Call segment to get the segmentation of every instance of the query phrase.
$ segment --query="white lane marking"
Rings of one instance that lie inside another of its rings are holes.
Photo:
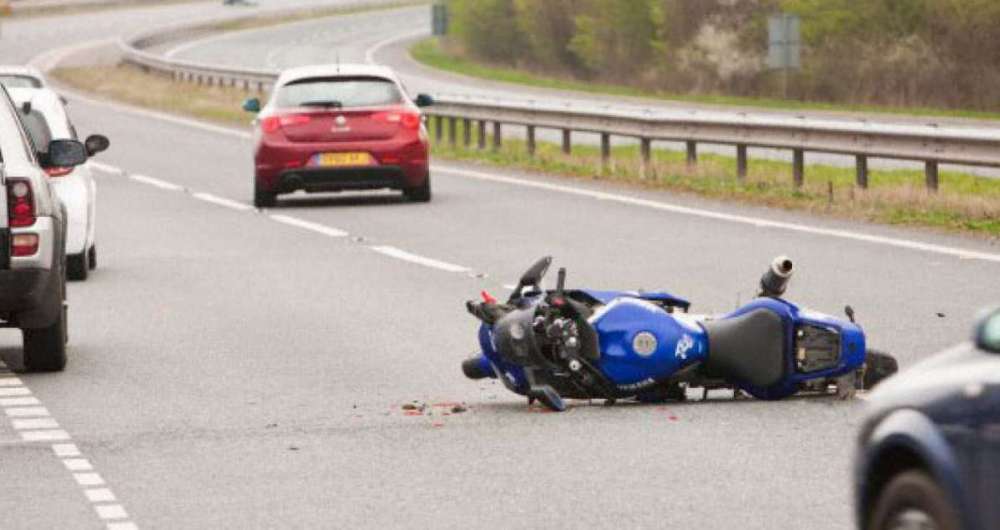
[[[53,444],[52,447],[53,450],[56,455],[61,458],[70,457],[78,457],[82,454],[75,444],[70,443],[68,444]]]
[[[63,460],[63,463],[67,469],[67,470],[75,472],[86,471],[93,471],[93,466],[86,458],[69,458]]]
[[[132,180],[157,187],[169,191],[183,191],[184,189],[182,186],[175,184],[156,178],[138,174],[134,174],[129,176]]]
[[[30,419],[16,419],[10,421],[13,429],[20,431],[27,430],[57,429],[60,427],[54,419],[50,418],[32,418]]]
[[[84,492],[89,501],[93,503],[106,502],[114,502],[117,500],[114,494],[110,489],[104,488],[93,488],[91,489],[85,489]]]
[[[0,387],[5,387],[22,386],[22,382],[19,378],[15,377],[10,377],[4,376],[0,378]]]
[[[335,228],[289,216],[277,214],[270,214],[269,217],[275,221],[292,226],[316,232],[331,237],[339,238],[348,236],[348,232]]]
[[[40,442],[63,441],[69,440],[70,438],[69,434],[63,430],[58,429],[54,430],[40,430],[24,431],[20,433],[23,441],[28,442]]]
[[[40,405],[40,401],[34,397],[22,397],[20,398],[6,398],[0,399],[0,407],[12,407],[31,406]]]
[[[128,519],[128,516],[123,506],[116,504],[111,505],[95,505],[95,509],[98,515],[98,517],[104,520]]]
[[[98,473],[90,472],[85,473],[73,473],[73,477],[80,486],[101,486],[105,484],[104,480]]]
[[[24,387],[15,387],[11,388],[3,387],[0,390],[0,397],[23,396],[29,395],[31,394],[30,390]]]
[[[56,420],[50,417],[49,412],[35,396],[0,398],[0,403],[14,430],[19,431],[23,442],[66,442],[51,444],[52,450],[81,487],[102,521],[111,521],[107,527],[123,530],[138,530],[138,525],[128,520],[128,516],[121,504],[105,504],[118,502],[115,496],[108,488],[104,487],[105,481],[98,473],[94,472],[94,467],[90,460],[82,457],[81,452],[75,444],[68,442],[71,438],[65,430],[59,429]],[[19,378],[9,376],[6,364],[0,360],[0,376],[7,381],[15,381],[20,385],[24,384]],[[8,391],[21,390],[30,393],[26,386],[12,387],[0,387],[0,391]]]
[[[393,258],[448,272],[456,273],[469,271],[469,268],[413,254],[391,246],[370,246],[369,248],[374,251]]]
[[[20,418],[31,417],[43,417],[51,415],[45,407],[37,406],[35,407],[16,407],[6,408],[5,412],[7,416],[12,418],[16,417]]]
[[[376,64],[375,59],[375,55],[383,48],[401,41],[422,36],[428,35],[431,33],[426,29],[422,30],[414,31],[406,34],[398,35],[385,39],[376,43],[366,50],[365,57],[365,61],[369,64]]]
[[[108,173],[116,173],[120,174],[124,173],[120,168],[107,164],[102,163],[94,160],[91,160],[87,163],[94,168],[100,171]]]
[[[857,241],[918,251],[947,255],[964,259],[976,259],[1000,263],[1000,254],[965,249],[890,237],[872,235],[845,230],[825,228],[807,225],[725,213],[599,191],[525,179],[454,168],[435,166],[437,170],[463,177],[575,195],[680,214],[727,222],[751,225],[763,228],[774,228],[796,232]]]
[[[192,196],[197,199],[224,207],[240,211],[248,211],[256,209],[253,206],[243,203],[208,193],[200,192],[202,193],[194,193]]]

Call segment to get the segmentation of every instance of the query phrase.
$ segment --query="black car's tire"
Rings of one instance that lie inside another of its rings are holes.
[[[405,188],[403,191],[404,196],[409,200],[415,202],[431,202],[432,196],[430,176],[428,175],[423,184],[413,188]]]
[[[916,528],[926,528],[936,530],[958,530],[960,526],[958,514],[948,499],[946,494],[924,471],[906,471],[894,477],[883,489],[877,500],[867,530],[893,530],[899,528],[910,528],[905,523],[913,521]]]
[[[67,310],[64,304],[58,318],[54,323],[48,327],[39,329],[22,329],[24,356],[23,361],[26,369],[30,371],[43,372],[53,372],[62,371],[65,367],[67,362],[66,351],[66,345],[68,340],[67,325]]]
[[[86,252],[73,255],[66,256],[67,277],[69,280],[78,281],[85,281],[88,276],[89,267],[88,256]]]
[[[258,208],[266,208],[275,207],[277,200],[277,194],[254,188],[254,206]]]
[[[95,270],[97,267],[97,260],[96,243],[91,246],[87,253],[88,265],[89,270]]]

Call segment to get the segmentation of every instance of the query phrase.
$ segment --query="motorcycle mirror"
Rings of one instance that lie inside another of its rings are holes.
[[[850,322],[855,323],[856,323],[855,318],[855,312],[852,306],[848,305],[846,305],[844,310],[846,315],[850,321]]]
[[[566,273],[566,268],[560,268],[558,272],[556,292],[561,296],[563,295],[565,287]]]
[[[539,286],[543,277],[545,276],[551,264],[552,259],[549,255],[540,259],[523,274],[519,282],[521,287],[530,286]]]

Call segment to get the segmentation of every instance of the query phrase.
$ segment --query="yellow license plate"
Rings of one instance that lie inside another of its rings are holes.
[[[371,164],[371,156],[367,153],[324,153],[319,155],[317,161],[319,166],[326,167],[357,166],[366,166]]]

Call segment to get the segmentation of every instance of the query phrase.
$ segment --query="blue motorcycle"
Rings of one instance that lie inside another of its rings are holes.
[[[793,262],[785,257],[776,258],[760,281],[760,297],[731,313],[717,316],[689,315],[690,302],[665,292],[628,292],[565,289],[566,269],[559,269],[556,290],[543,291],[540,285],[552,261],[546,256],[525,272],[506,304],[484,292],[482,301],[468,301],[466,309],[480,321],[479,340],[482,353],[464,361],[461,368],[469,379],[497,378],[510,390],[559,412],[565,409],[564,398],[588,400],[599,399],[610,405],[621,399],[655,402],[687,399],[688,389],[703,388],[703,398],[713,389],[731,389],[737,397],[741,392],[760,399],[776,400],[800,393],[833,393],[845,399],[895,373],[899,365],[890,355],[866,349],[865,335],[849,306],[845,308],[847,321],[801,308],[781,298],[793,273]]]

